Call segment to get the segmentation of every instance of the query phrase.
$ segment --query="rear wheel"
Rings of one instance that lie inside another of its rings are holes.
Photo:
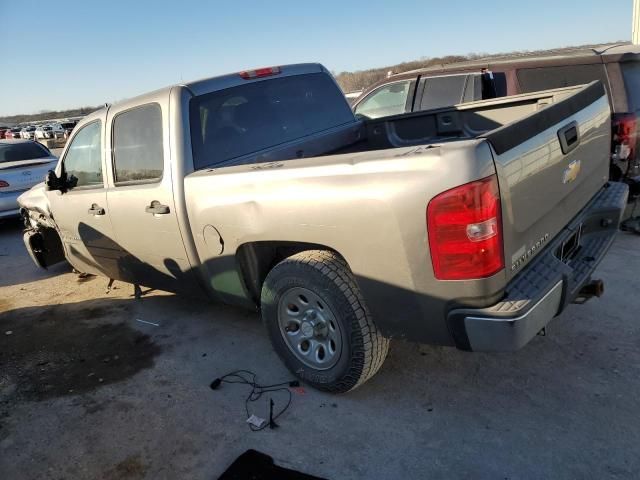
[[[389,341],[380,334],[367,310],[352,273],[342,258],[330,251],[314,250],[299,253],[284,260],[275,266],[268,275],[263,285],[261,299],[263,319],[274,347],[289,369],[301,379],[315,387],[327,391],[338,393],[346,392],[359,386],[376,373],[386,357]]]

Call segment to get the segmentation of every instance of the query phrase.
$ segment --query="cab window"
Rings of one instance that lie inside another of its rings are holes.
[[[78,180],[77,187],[90,186],[103,186],[101,132],[101,121],[96,121],[87,125],[80,129],[71,142],[66,154],[63,164],[66,174],[75,176]]]
[[[370,94],[361,102],[355,107],[355,113],[364,117],[372,119],[404,113],[406,110],[406,106],[412,80],[406,80],[392,83],[381,87]]]
[[[339,88],[331,77],[325,73],[310,73],[312,74],[294,75],[249,83],[193,97],[190,102],[191,137],[195,169],[252,162],[255,161],[245,156],[323,132],[354,121],[354,117]]]

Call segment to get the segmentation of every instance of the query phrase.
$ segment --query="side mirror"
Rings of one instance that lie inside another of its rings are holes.
[[[65,189],[71,189],[76,187],[78,182],[78,178],[71,174],[68,178],[65,178]],[[66,173],[65,176],[66,177]]]
[[[70,175],[68,178],[65,172],[59,178],[53,170],[49,170],[45,178],[46,189],[50,191],[59,191],[65,193],[69,190],[77,186],[78,180],[76,176]]]
[[[45,182],[46,190],[51,191],[57,190],[61,190],[61,181],[57,176],[54,170],[49,170],[46,175]]]

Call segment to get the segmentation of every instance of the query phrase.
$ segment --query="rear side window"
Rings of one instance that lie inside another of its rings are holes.
[[[446,76],[425,78],[425,86],[420,106],[420,110],[425,110],[450,106],[463,102],[463,96],[468,75],[452,75]]]
[[[254,82],[195,97],[190,100],[190,122],[192,145],[195,169],[199,169],[228,163],[234,159],[354,121],[354,117],[339,88],[327,74],[319,73],[285,77]]]
[[[626,90],[629,106],[629,112],[635,112],[640,110],[640,62],[627,62],[621,64]]]
[[[571,65],[522,69],[518,70],[517,75],[518,80],[522,93],[528,93],[543,90],[573,86],[589,83],[595,80],[601,80],[606,88],[608,84],[605,70],[603,64],[587,64],[585,65]]]
[[[51,156],[51,153],[43,147],[35,143],[13,143],[11,144],[0,144],[0,163],[19,161],[43,158]]]
[[[163,154],[162,123],[162,115],[160,106],[156,104],[149,104],[120,113],[113,119],[113,135],[112,139],[113,149],[113,159],[115,183],[120,184],[132,182],[142,182],[156,181],[162,179],[164,161]]]
[[[372,119],[394,115],[405,113],[412,80],[395,82],[381,87],[375,90],[367,96],[368,97],[358,104],[355,110],[356,114]]]

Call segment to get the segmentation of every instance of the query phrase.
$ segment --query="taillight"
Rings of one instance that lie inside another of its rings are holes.
[[[0,188],[5,188],[10,186],[11,185],[7,182],[3,180],[0,180]]]
[[[280,67],[267,67],[265,68],[261,68],[253,70],[250,70],[239,72],[240,77],[246,80],[251,79],[259,78],[274,75],[281,73]]]
[[[442,193],[432,199],[427,206],[427,226],[430,251],[435,277],[441,280],[462,280],[489,277],[504,268],[504,263],[500,198],[496,174],[492,176],[457,187]]]
[[[637,140],[636,126],[637,122],[635,114],[615,114],[612,120],[612,154],[614,160],[633,160],[635,156],[636,138]]]

